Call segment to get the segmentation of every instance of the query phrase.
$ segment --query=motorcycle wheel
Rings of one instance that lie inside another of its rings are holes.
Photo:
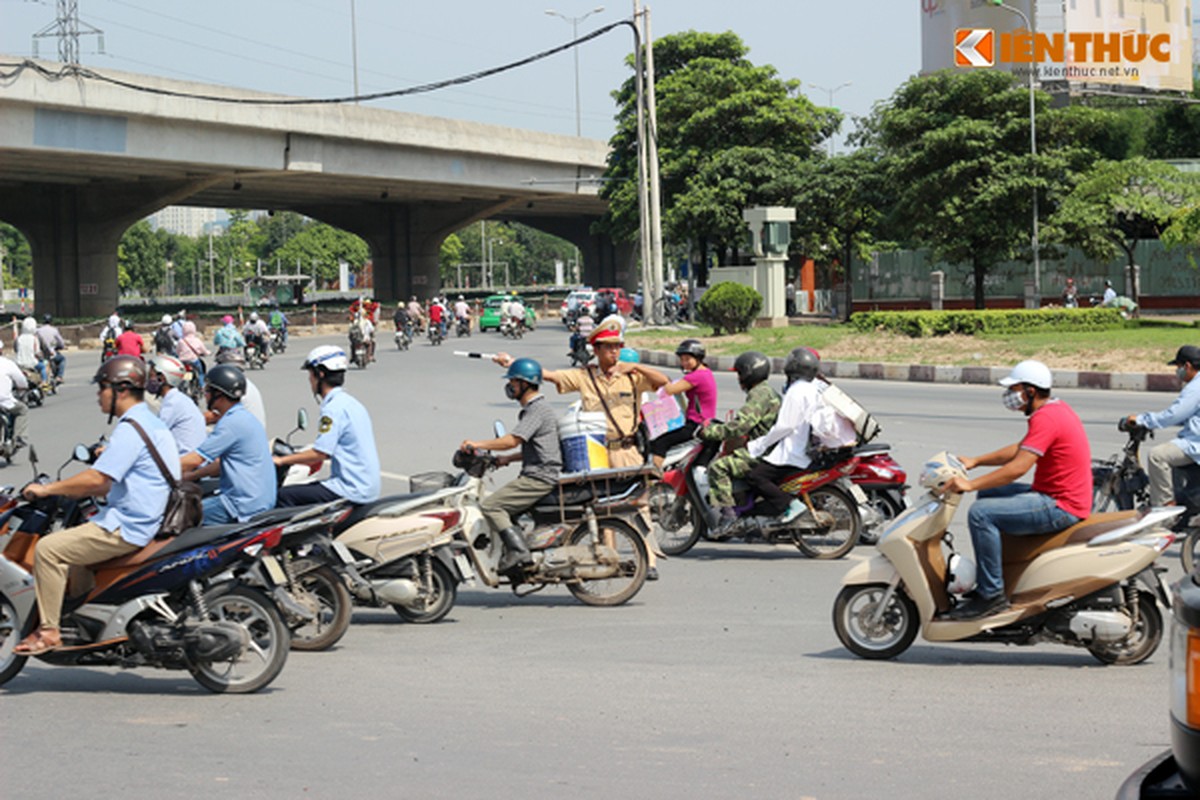
[[[310,561],[298,561],[293,566],[301,592],[308,595],[315,602],[317,617],[292,630],[291,648],[300,651],[321,651],[330,648],[342,638],[349,628],[352,614],[352,598],[343,580],[333,568]]]
[[[605,579],[590,580],[567,584],[569,591],[584,604],[595,606],[616,606],[626,602],[637,594],[645,583],[648,567],[648,555],[643,537],[628,524],[617,518],[598,520],[598,537],[600,542],[611,542],[619,557],[620,569],[616,576]],[[568,545],[586,544],[591,537],[586,523],[576,528],[569,536]]]
[[[898,491],[887,489],[867,491],[868,504],[874,509],[879,516],[880,522],[878,528],[874,530],[869,530],[864,526],[858,541],[859,544],[873,545],[878,542],[879,531],[903,512],[905,507]]]
[[[1181,547],[1181,559],[1185,572],[1189,574],[1194,572],[1199,561],[1200,563],[1200,528],[1189,528],[1183,540]]]
[[[0,594],[0,684],[6,683],[18,674],[26,664],[28,657],[15,655],[13,651],[16,645],[34,629],[35,615],[24,621],[20,620],[15,606],[7,596]]]
[[[673,488],[666,483],[658,482],[651,486],[647,501],[656,539],[663,553],[669,556],[681,555],[691,549],[697,542],[702,534],[703,529],[698,512],[686,498],[680,499]],[[683,509],[674,509],[677,502],[684,503]],[[680,519],[671,519],[673,510]]]
[[[1126,638],[1120,642],[1091,644],[1088,648],[1089,652],[1102,663],[1109,665],[1131,665],[1140,663],[1150,657],[1156,650],[1161,640],[1163,632],[1163,619],[1156,600],[1151,592],[1143,590],[1138,596],[1138,623]]]
[[[263,593],[250,587],[236,585],[231,588],[224,586],[213,589],[205,594],[205,601],[208,608],[208,620],[233,622],[243,625],[249,634],[249,646],[237,657],[227,661],[188,664],[188,670],[196,681],[214,693],[242,694],[255,692],[270,684],[284,668],[290,644],[290,634],[275,604]]]
[[[839,558],[845,555],[855,546],[861,534],[862,523],[855,501],[839,487],[828,485],[811,491],[809,497],[815,510],[832,515],[832,524],[823,529],[811,530],[800,529],[793,532],[795,544],[800,551],[810,558],[823,560]]]
[[[877,624],[870,620],[888,587],[884,583],[845,586],[837,596],[833,611],[833,622],[837,636],[845,647],[859,657],[876,660],[891,659],[905,651],[914,640],[919,628],[918,612],[915,605],[901,589],[897,588]]]
[[[414,601],[423,605],[405,606],[393,603],[393,608],[399,616],[408,622],[420,624],[434,623],[445,617],[456,601],[457,583],[444,564],[435,558],[432,562],[432,572],[431,576],[432,592],[428,597]]]

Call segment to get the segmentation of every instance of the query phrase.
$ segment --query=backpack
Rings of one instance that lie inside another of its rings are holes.
[[[154,339],[154,345],[157,352],[163,354],[174,355],[175,351],[174,339],[171,334],[169,327],[163,325],[155,332]]]
[[[852,441],[839,446],[862,445],[875,438],[881,431],[881,427],[871,414],[848,394],[839,388],[827,383],[821,393],[824,409],[828,411],[831,418],[822,420],[824,425],[829,429],[834,431],[833,435],[843,440],[853,434]]]

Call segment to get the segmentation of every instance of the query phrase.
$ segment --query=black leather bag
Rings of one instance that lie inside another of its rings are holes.
[[[201,487],[198,483],[191,481],[176,481],[167,468],[154,445],[140,424],[132,419],[126,419],[139,434],[147,446],[152,457],[170,487],[170,491],[162,522],[156,535],[158,539],[173,538],[188,529],[202,524],[203,516]]]

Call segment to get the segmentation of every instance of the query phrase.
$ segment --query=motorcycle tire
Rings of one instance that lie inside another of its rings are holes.
[[[917,608],[911,599],[899,588],[893,593],[888,606],[877,623],[872,624],[870,618],[889,586],[881,583],[845,586],[838,594],[833,609],[833,621],[836,634],[846,648],[859,657],[874,660],[891,659],[904,652],[914,641],[920,626]]]
[[[419,624],[429,624],[439,621],[445,617],[455,604],[457,592],[457,583],[446,566],[434,557],[432,561],[431,576],[432,592],[428,597],[418,601],[423,604],[419,606],[406,606],[394,603],[392,607],[401,618],[408,622]]]
[[[1089,652],[1099,661],[1107,665],[1132,665],[1140,663],[1150,657],[1155,651],[1161,641],[1164,627],[1163,620],[1157,601],[1151,591],[1143,590],[1138,594],[1138,611],[1139,619],[1137,625],[1123,641],[1114,643],[1096,643],[1088,647]]]
[[[315,620],[302,620],[300,625],[291,630],[291,649],[301,651],[320,651],[329,649],[344,636],[350,625],[352,613],[352,597],[340,575],[329,566],[310,561],[297,561],[292,566],[302,596],[294,598],[302,604],[315,603],[317,616]]]
[[[644,585],[648,571],[648,555],[645,542],[641,534],[628,524],[616,518],[608,518],[597,521],[599,544],[610,540],[620,559],[620,570],[616,576],[604,579],[584,580],[567,584],[568,589],[579,601],[592,606],[614,606],[623,604],[636,595]],[[587,544],[592,537],[586,523],[576,528],[569,536],[568,545]]]
[[[1200,563],[1200,528],[1191,527],[1187,529],[1181,545],[1181,559],[1185,572],[1190,575],[1195,571],[1198,563]]]
[[[233,622],[243,625],[249,634],[252,643],[238,658],[219,662],[188,663],[187,668],[197,682],[214,693],[242,694],[255,692],[267,686],[277,677],[284,667],[290,647],[290,634],[274,602],[257,589],[236,584],[219,586],[208,591],[204,597],[208,610],[208,620]]]
[[[705,526],[698,511],[687,498],[679,498],[674,488],[664,482],[657,482],[650,487],[647,503],[654,528],[655,537],[663,553],[669,556],[681,555],[691,549],[699,540],[703,534]],[[676,508],[676,502],[682,502],[685,507],[681,510]],[[673,514],[683,519],[667,519]]]
[[[860,537],[862,528],[861,516],[853,499],[844,490],[832,485],[827,485],[808,492],[814,509],[820,512],[827,512],[833,516],[833,524],[821,530],[809,530],[801,529],[793,531],[794,543],[799,550],[810,558],[822,560],[841,558],[853,549]]]
[[[858,544],[873,545],[878,541],[879,532],[906,509],[900,491],[892,489],[866,490],[868,503],[879,515],[880,521],[878,529],[874,531],[868,531],[865,526],[859,538]]]
[[[16,607],[6,595],[0,594],[0,685],[4,684],[16,676],[23,668],[28,660],[28,656],[17,656],[13,651],[16,645],[33,631],[36,621],[36,615],[31,614],[27,620],[18,619]]]

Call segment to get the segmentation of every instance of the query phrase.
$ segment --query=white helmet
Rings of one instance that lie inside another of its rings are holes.
[[[23,333],[35,333],[37,328],[36,320],[32,317],[26,317],[22,320],[21,329]]]
[[[972,560],[956,552],[950,556],[947,565],[947,591],[952,594],[961,595],[973,589],[976,583],[976,566]]]
[[[257,313],[258,312],[253,312],[252,311],[249,317],[250,322],[254,322],[258,321],[259,317]]]
[[[1040,361],[1032,360],[1026,360],[1017,364],[1008,376],[998,381],[1001,386],[1008,387],[1020,383],[1031,385],[1041,389],[1048,390],[1052,388],[1052,375],[1048,367]]]
[[[162,375],[166,383],[172,387],[178,387],[182,382],[186,373],[186,369],[180,360],[169,355],[159,354],[150,359],[152,368]]]
[[[948,452],[942,452],[925,462],[919,477],[919,485],[930,491],[940,491],[945,484],[953,477],[966,477],[966,472],[958,458]]]
[[[173,320],[172,316],[169,314],[164,314],[161,320],[161,325],[168,325],[172,324]]]
[[[336,372],[348,370],[349,361],[345,352],[342,348],[332,345],[322,345],[312,349],[302,364],[301,369],[323,370],[329,372]]]

